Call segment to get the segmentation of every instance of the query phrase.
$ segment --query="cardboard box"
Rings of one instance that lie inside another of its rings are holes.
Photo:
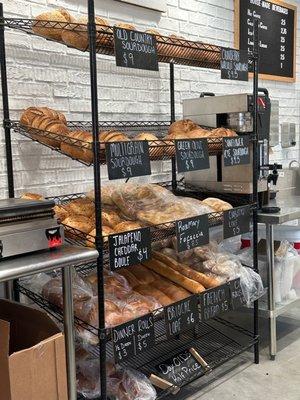
[[[68,400],[67,390],[65,347],[63,335],[55,323],[43,312],[22,304],[0,299],[0,400]]]

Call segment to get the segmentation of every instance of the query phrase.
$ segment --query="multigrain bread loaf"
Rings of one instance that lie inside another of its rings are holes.
[[[87,163],[91,163],[93,160],[93,156],[92,147],[93,137],[91,133],[86,131],[78,130],[76,131],[70,131],[68,134],[68,139],[60,143],[60,150],[64,153],[75,159],[81,160]]]

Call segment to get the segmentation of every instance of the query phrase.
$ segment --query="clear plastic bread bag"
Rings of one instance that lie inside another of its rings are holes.
[[[123,372],[122,386],[124,387],[124,390],[130,400],[155,400],[157,395],[155,388],[153,386],[147,377],[143,374],[130,368],[126,368]]]
[[[264,288],[262,280],[259,274],[252,269],[247,267],[242,266],[240,269],[239,275],[241,287],[247,306],[251,306],[253,302],[261,297],[266,293],[266,289]]]

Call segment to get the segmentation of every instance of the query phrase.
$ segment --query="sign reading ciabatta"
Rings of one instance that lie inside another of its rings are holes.
[[[297,21],[297,7],[279,0],[265,1],[267,0],[235,0],[235,47],[244,50],[251,52],[253,51],[254,36],[253,31],[254,23],[254,19],[258,20],[259,30],[259,71],[261,78],[289,82],[295,82],[296,76],[296,43]],[[249,63],[249,69],[252,70],[252,65]]]
[[[150,228],[143,228],[139,229],[122,233],[110,235],[108,239],[109,241],[109,249],[110,269],[114,271],[127,266],[136,265],[151,258],[151,237]]]
[[[221,79],[225,79],[243,81],[248,81],[248,52],[244,50],[239,50],[228,48],[221,48],[221,60],[220,64],[221,74]]]
[[[242,136],[234,137],[227,137],[223,138],[223,149],[224,165],[227,166],[241,165],[250,163],[250,138],[247,134]]]
[[[151,34],[117,27],[113,27],[114,37],[114,42],[116,62],[116,66],[141,69],[158,71],[157,46],[155,36]]]
[[[108,169],[108,176],[110,180],[116,179],[129,178],[148,175],[151,175],[151,170],[148,141],[144,140],[145,141],[127,141],[107,143],[105,144],[107,165]]]
[[[180,252],[193,249],[193,248],[204,245],[209,243],[209,228],[208,215],[200,215],[202,216],[192,217],[176,221],[176,231],[177,247],[177,251]]]
[[[176,336],[183,332],[192,328],[199,323],[198,297],[195,295],[168,306],[164,308],[165,316],[166,328],[167,336],[170,337]]]
[[[112,329],[112,339],[115,358],[115,363],[120,363],[139,354],[140,354],[155,346],[154,318],[152,314],[148,314],[113,328]]]
[[[177,168],[179,173],[205,169],[209,169],[210,167],[209,159],[208,144],[206,139],[191,139],[189,140],[175,140],[176,156]]]
[[[247,233],[250,231],[251,206],[243,206],[226,211],[222,214],[224,215],[223,230],[224,239]]]

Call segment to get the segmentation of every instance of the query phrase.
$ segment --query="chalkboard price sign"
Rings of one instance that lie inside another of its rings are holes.
[[[165,314],[166,328],[167,336],[170,337],[176,336],[185,331],[192,329],[195,325],[199,323],[198,296],[190,296],[190,297],[168,306],[164,308]]]
[[[176,158],[178,172],[186,172],[205,169],[209,169],[210,167],[209,159],[208,144],[206,139],[190,139],[188,140],[175,140]]]
[[[234,137],[229,137],[223,138],[223,149],[224,165],[229,166],[249,164],[250,162],[250,138],[247,134],[242,136]]]
[[[231,295],[229,286],[226,284],[210,289],[200,294],[201,321],[205,321],[214,318],[230,310],[231,308]]]
[[[223,233],[224,239],[250,232],[250,222],[251,210],[250,206],[244,206],[242,207],[238,207],[224,212]]]
[[[144,352],[155,346],[154,318],[152,314],[148,314],[134,320],[116,327],[112,329],[112,337],[115,360],[116,363],[120,363],[126,360]]]
[[[106,149],[106,157],[108,169],[108,175],[110,180],[116,179],[129,178],[148,175],[151,175],[151,170],[148,141],[144,140],[142,141],[129,141],[106,143],[105,147]]]
[[[221,48],[221,60],[220,64],[221,74],[221,79],[225,79],[243,81],[248,81],[248,52],[244,50],[239,50],[228,48]]]
[[[126,232],[118,234],[114,234],[109,236],[109,245],[110,267],[112,271],[125,267],[138,264],[151,258],[151,237],[150,228],[142,228],[140,229]]]
[[[192,217],[176,221],[176,227],[177,249],[178,252],[186,251],[199,246],[204,245],[209,243],[209,228],[208,215],[200,215],[202,216]]]
[[[297,10],[296,6],[277,0],[270,1],[264,0],[235,0],[235,46],[243,50],[253,52],[254,36],[253,28],[254,26],[254,20],[258,20],[259,34],[259,71],[264,79],[271,79],[291,82],[295,82],[296,32],[296,18]],[[253,70],[251,62],[248,67]]]
[[[203,369],[201,365],[192,355],[189,350],[186,350],[176,355],[157,365],[155,369],[160,377],[178,387],[182,386],[193,379],[199,376],[203,373]]]
[[[233,310],[237,309],[244,305],[246,303],[241,286],[240,278],[239,278],[232,280],[228,283],[230,288],[231,297],[232,307]]]
[[[117,27],[113,27],[114,37],[114,42],[116,62],[116,66],[141,69],[158,71],[157,46],[155,36],[148,33],[125,29]]]

